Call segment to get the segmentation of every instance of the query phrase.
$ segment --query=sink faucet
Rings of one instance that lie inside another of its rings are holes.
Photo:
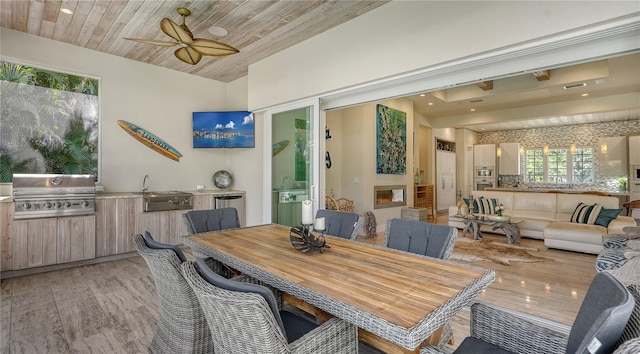
[[[282,179],[281,189],[285,189],[285,184],[288,179],[288,176],[284,176],[283,181]]]
[[[143,186],[142,191],[143,193],[147,191],[148,189],[148,187],[146,185],[147,180],[149,179],[149,175],[145,175],[143,181]]]

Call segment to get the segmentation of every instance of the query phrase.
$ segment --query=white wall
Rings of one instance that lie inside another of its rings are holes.
[[[228,168],[227,155],[236,156],[235,151],[207,149],[192,149],[192,111],[225,110],[230,102],[234,109],[246,109],[247,80],[227,84],[114,56],[3,28],[0,32],[2,45],[0,53],[3,59],[60,71],[100,78],[100,159],[101,165],[100,180],[108,192],[140,190],[143,178],[147,173],[150,177],[148,185],[151,190],[194,190],[196,184],[204,184],[210,189],[215,188],[210,178],[216,170]],[[118,126],[117,120],[125,120],[144,128],[161,138],[183,154],[179,162],[171,160],[151,150],[134,139]],[[234,186],[239,189],[244,188],[240,182]]]
[[[638,3],[630,1],[552,1],[546,2],[496,1],[393,1],[326,32],[256,63],[249,67],[249,108],[257,109],[316,95],[411,71],[471,55],[544,36],[613,18],[640,10]]]

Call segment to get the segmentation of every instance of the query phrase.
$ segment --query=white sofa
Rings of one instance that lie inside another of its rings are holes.
[[[622,228],[626,226],[635,226],[635,219],[625,216],[619,216],[610,222],[608,227],[575,223],[569,222],[575,209],[580,202],[588,204],[598,204],[607,209],[620,209],[618,198],[614,197],[583,194],[559,193],[516,192],[506,191],[472,191],[473,196],[477,199],[481,197],[497,199],[498,203],[504,206],[503,214],[523,221],[518,224],[521,236],[538,239],[544,239],[545,247],[597,254],[602,250],[602,234],[623,233]],[[451,206],[449,210],[449,225],[462,229],[465,225],[461,220],[453,217],[457,212],[457,206]],[[491,232],[501,232],[491,230],[490,226],[483,226],[482,231]],[[464,203],[461,209],[463,214],[468,214],[468,209]]]

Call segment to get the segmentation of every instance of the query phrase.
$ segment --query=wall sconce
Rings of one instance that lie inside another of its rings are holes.
[[[496,153],[497,157],[501,157],[502,153],[502,151],[501,147],[497,147]]]
[[[544,145],[543,150],[543,155],[548,156],[549,154],[549,147],[548,145]]]
[[[525,152],[525,150],[524,146],[521,145],[519,150],[519,154],[522,156],[524,156]]]
[[[572,143],[570,146],[570,154],[574,155],[575,154],[577,153],[577,148],[575,143]]]
[[[600,152],[604,154],[608,153],[608,146],[607,142],[603,141],[600,145]]]

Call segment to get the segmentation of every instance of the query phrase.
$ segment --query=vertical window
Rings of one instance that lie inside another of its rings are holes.
[[[593,165],[594,156],[593,155],[593,148],[577,148],[576,154],[572,155],[572,181],[575,183],[593,183],[594,178]]]
[[[550,149],[549,152],[547,164],[548,168],[548,182],[555,183],[564,183],[569,182],[568,173],[568,161],[567,157],[568,153],[568,149]]]
[[[544,182],[544,164],[543,153],[542,149],[532,149],[530,150],[526,150],[525,156],[526,160],[526,180],[529,182]]]

